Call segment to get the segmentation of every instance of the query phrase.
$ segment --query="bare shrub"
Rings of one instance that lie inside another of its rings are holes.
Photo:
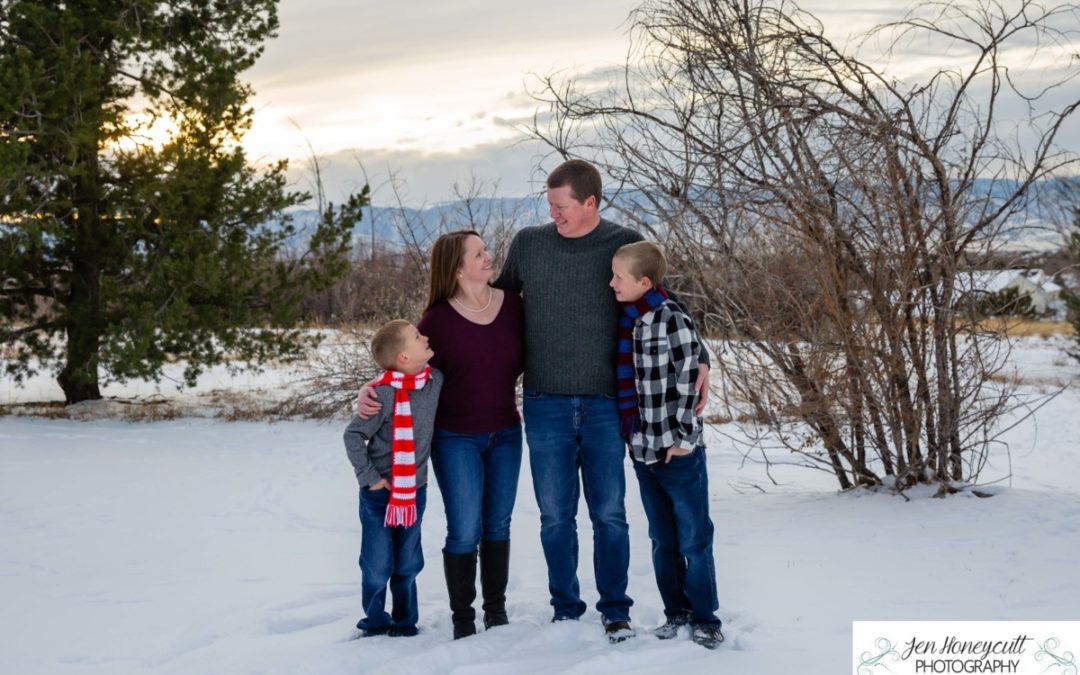
[[[986,332],[957,305],[965,260],[993,249],[1008,218],[1022,210],[1031,184],[1074,166],[1076,158],[1058,145],[1058,133],[1080,101],[1056,91],[1078,75],[1069,31],[1080,16],[1075,5],[1047,6],[1034,2],[923,3],[902,19],[870,33],[895,45],[916,38],[957,59],[916,82],[904,82],[831,42],[817,19],[786,0],[647,0],[632,17],[633,46],[618,85],[600,89],[558,76],[542,78],[534,95],[549,107],[535,118],[532,133],[562,157],[580,156],[596,163],[620,186],[623,197],[612,202],[620,214],[666,246],[690,298],[702,306],[705,325],[729,340],[714,369],[735,418],[767,419],[767,438],[781,443],[805,464],[833,473],[841,489],[885,484],[903,490],[917,483],[938,483],[945,493],[978,477],[1001,416],[1015,406],[1015,384],[997,376],[1009,351],[1008,339]],[[1017,102],[1029,108],[1024,141],[998,118]],[[1030,44],[1053,66],[1019,79],[1015,74],[1032,66]]]
[[[379,324],[397,318],[412,320],[419,316],[426,294],[426,276],[416,270],[414,263],[405,253],[384,249],[371,258],[355,252],[351,257],[348,270],[335,285],[319,293],[307,297],[301,305],[301,310],[307,319],[324,325]]]
[[[297,375],[292,381],[292,394],[271,410],[276,417],[301,417],[327,419],[351,417],[357,393],[363,384],[375,377],[380,370],[373,360],[368,347],[373,331],[361,326],[352,325],[339,328],[327,337],[318,348],[310,351],[307,359],[296,368]]]
[[[452,188],[452,199],[447,208],[440,210],[440,233],[455,230],[469,229],[477,231],[497,262],[503,261],[513,235],[525,222],[526,210],[520,199],[505,200],[498,198],[498,182],[488,183],[471,173],[464,182],[455,182]]]
[[[361,324],[377,325],[393,319],[418,320],[426,299],[428,280],[428,259],[431,247],[440,234],[457,230],[470,229],[479,232],[498,264],[503,260],[513,234],[523,224],[527,210],[519,199],[506,200],[498,198],[498,184],[484,181],[471,174],[465,181],[453,184],[449,202],[433,208],[436,218],[424,218],[423,210],[405,207],[405,182],[392,174],[388,185],[395,205],[380,216],[389,219],[399,239],[394,243],[358,244],[350,258],[349,269],[338,283],[324,291],[307,297],[300,308],[309,322],[331,326]],[[369,208],[369,219],[377,217]]]

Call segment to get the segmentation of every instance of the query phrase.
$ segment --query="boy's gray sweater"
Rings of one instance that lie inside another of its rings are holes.
[[[387,384],[373,388],[382,406],[379,412],[365,420],[355,416],[344,432],[344,442],[349,459],[353,466],[360,488],[369,487],[383,478],[390,482],[392,463],[392,421],[394,406],[394,389]],[[412,414],[416,462],[416,487],[427,485],[427,464],[430,456],[436,410],[444,376],[438,369],[432,368],[430,380],[422,389],[410,391],[410,406]]]

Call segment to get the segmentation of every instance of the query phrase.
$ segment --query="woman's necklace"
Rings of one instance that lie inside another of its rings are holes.
[[[488,298],[486,303],[481,309],[474,309],[467,306],[452,296],[450,300],[463,310],[474,313],[482,313],[490,307],[493,297],[493,290],[491,286],[488,286]]]

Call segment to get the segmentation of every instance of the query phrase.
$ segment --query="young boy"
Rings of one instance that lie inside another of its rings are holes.
[[[433,353],[426,338],[409,322],[399,320],[389,322],[377,331],[371,343],[371,350],[376,363],[385,371],[374,388],[383,408],[366,420],[355,417],[344,432],[344,443],[360,487],[359,512],[362,529],[360,564],[362,576],[362,600],[365,616],[356,625],[364,636],[388,634],[393,637],[417,635],[418,614],[416,577],[423,567],[420,525],[426,502],[426,480],[436,408],[443,379],[442,373],[427,364]],[[386,589],[388,582],[392,597],[392,613],[385,612]]]
[[[713,525],[710,518],[702,418],[693,413],[697,397],[694,388],[702,345],[690,318],[680,306],[668,298],[662,284],[667,265],[663,255],[653,243],[639,242],[620,247],[613,258],[610,284],[622,306],[618,350],[618,390],[622,432],[628,444],[649,524],[654,570],[667,621],[654,632],[659,639],[675,638],[680,626],[690,624],[693,642],[715,650],[723,640],[720,620],[715,614],[718,604],[713,555]]]

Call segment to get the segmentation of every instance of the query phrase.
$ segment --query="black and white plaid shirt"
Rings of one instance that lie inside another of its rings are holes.
[[[632,437],[631,458],[650,464],[664,459],[667,449],[677,446],[691,449],[702,443],[703,420],[693,412],[697,397],[694,387],[697,377],[702,345],[691,319],[676,303],[669,299],[635,322],[633,330],[633,353],[641,430]]]

